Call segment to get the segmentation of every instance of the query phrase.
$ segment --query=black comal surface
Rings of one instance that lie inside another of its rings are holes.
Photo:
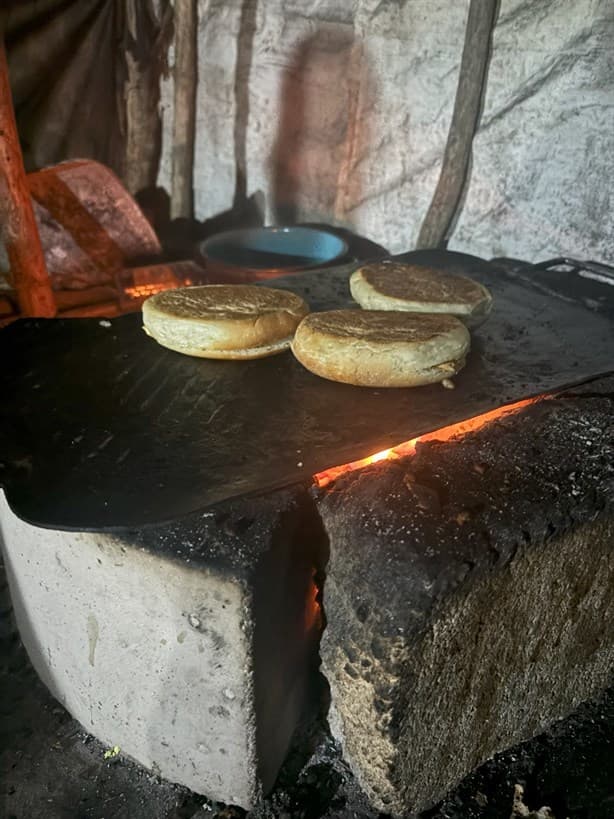
[[[0,480],[12,509],[23,519],[42,526],[88,530],[137,526],[171,520],[230,498],[310,480],[312,474],[338,464],[355,460],[419,435],[515,401],[570,386],[614,370],[614,325],[610,311],[614,289],[605,284],[606,300],[598,303],[583,296],[580,279],[577,293],[557,295],[556,289],[473,257],[441,251],[421,251],[403,258],[472,276],[493,290],[494,308],[489,320],[473,334],[473,347],[466,368],[455,379],[456,389],[448,390],[439,385],[409,389],[364,389],[321,380],[304,369],[289,353],[250,362],[211,361],[183,356],[161,347],[142,332],[140,315],[126,316],[107,322],[98,319],[22,320],[0,332],[3,388],[0,406]],[[289,276],[274,283],[305,296],[314,310],[349,306],[348,267]]]

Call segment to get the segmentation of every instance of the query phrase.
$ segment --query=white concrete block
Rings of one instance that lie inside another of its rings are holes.
[[[274,780],[303,705],[318,618],[313,603],[313,566],[304,547],[300,558],[295,555],[296,541],[259,541],[260,531],[251,539],[253,548],[232,549],[233,534],[223,533],[229,521],[222,515],[217,540],[227,542],[233,566],[220,555],[224,548],[198,541],[200,537],[216,540],[216,523],[198,527],[185,522],[170,533],[168,526],[144,533],[108,534],[46,530],[24,522],[13,513],[1,495],[0,519],[9,584],[21,636],[36,670],[57,699],[92,734],[163,776],[214,799],[250,808]],[[160,545],[172,545],[175,538],[179,555]],[[278,519],[272,515],[271,532],[277,531]]]

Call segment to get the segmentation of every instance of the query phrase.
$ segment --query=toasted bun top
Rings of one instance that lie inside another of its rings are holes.
[[[144,310],[158,312],[170,317],[197,321],[222,320],[240,320],[269,313],[284,312],[301,319],[308,311],[306,303],[298,296],[288,291],[249,285],[205,285],[167,290],[150,297],[143,306]]]
[[[444,314],[414,314],[410,316],[404,312],[347,309],[349,310],[335,310],[311,314],[302,321],[301,328],[308,328],[314,332],[342,339],[350,338],[377,344],[399,343],[406,344],[423,344],[451,332],[460,332],[464,339],[466,332],[461,322],[453,316]]]
[[[392,262],[368,264],[360,269],[363,280],[373,288],[393,298],[402,299],[421,300],[427,302],[474,304],[483,298],[484,290],[482,285],[464,276],[446,273],[429,267]]]
[[[453,375],[463,367],[470,344],[469,330],[461,321],[450,315],[364,310],[338,310],[308,315],[299,325],[292,343],[292,350],[297,359],[314,374],[333,380],[360,386],[383,387],[406,387],[438,382]]]
[[[398,310],[412,312],[450,313],[457,316],[471,326],[475,326],[485,319],[492,305],[492,297],[484,286],[467,277],[448,273],[424,266],[388,261],[363,266],[354,272],[350,279],[350,288],[353,298],[365,309]]]
[[[246,359],[270,355],[287,349],[298,324],[309,311],[308,305],[298,296],[288,291],[247,285],[208,285],[163,291],[145,300],[142,309],[145,331],[163,346],[181,353],[208,358]]]

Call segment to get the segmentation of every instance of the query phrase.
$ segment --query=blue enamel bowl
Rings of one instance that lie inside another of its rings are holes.
[[[349,250],[346,242],[334,234],[319,229],[297,226],[285,227],[269,227],[232,230],[212,236],[200,244],[200,251],[208,270],[227,274],[252,273],[255,279],[273,277],[289,272],[324,266],[344,256]]]

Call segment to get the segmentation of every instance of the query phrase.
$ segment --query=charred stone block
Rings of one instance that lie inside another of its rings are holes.
[[[8,578],[20,633],[35,668],[52,693],[90,733],[168,779],[219,800],[249,808],[272,785],[306,700],[316,664],[320,622],[314,575],[324,560],[318,521],[304,491],[297,490],[223,506],[172,524],[109,534],[48,530],[35,527],[16,517],[0,494],[0,521]]]
[[[377,808],[397,814],[430,806],[463,776],[498,751],[533,736],[608,685],[614,661],[614,432],[612,396],[588,394],[546,400],[461,439],[419,444],[415,456],[381,464],[342,477],[319,497],[319,509],[330,540],[330,557],[323,594],[327,624],[321,647],[323,670],[332,688],[331,727],[356,775]]]

